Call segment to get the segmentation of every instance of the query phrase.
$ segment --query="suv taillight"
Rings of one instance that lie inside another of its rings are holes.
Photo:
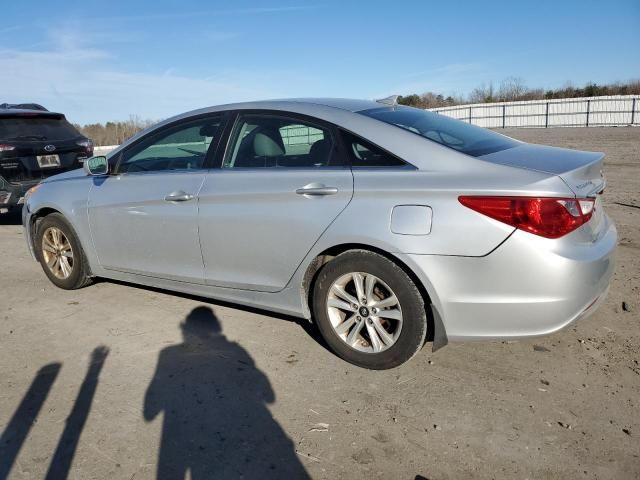
[[[77,145],[84,147],[86,152],[89,156],[93,156],[94,146],[92,140],[88,139],[84,140],[81,140],[76,142]]]
[[[548,238],[559,238],[569,233],[589,221],[593,214],[595,199],[589,198],[578,199],[574,198],[528,197],[479,196],[459,196],[460,203],[469,208],[492,218],[522,230]]]

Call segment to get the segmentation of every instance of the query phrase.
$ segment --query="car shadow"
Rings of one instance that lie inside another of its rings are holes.
[[[5,225],[21,225],[22,223],[21,213],[21,209],[15,209],[17,210],[12,210],[7,213],[0,213],[0,226]]]
[[[216,299],[154,287],[118,280],[102,278],[95,278],[93,283],[112,283],[134,288],[160,293],[197,301],[201,303],[206,303],[265,316],[294,323],[304,330],[307,335],[330,354],[335,355],[322,336],[315,322],[302,318],[258,308]],[[427,310],[427,333],[424,344],[430,344],[434,342],[434,316],[429,307]],[[441,332],[445,328],[441,326]],[[446,338],[443,345],[447,343]]]
[[[146,391],[143,408],[143,417],[149,423],[162,413],[162,430],[156,470],[158,479],[184,479],[189,471],[192,480],[220,478],[309,478],[297,454],[292,441],[272,416],[267,406],[275,402],[275,394],[266,375],[258,369],[249,354],[237,343],[229,341],[222,332],[220,323],[210,307],[200,306],[191,311],[180,326],[183,336],[182,344],[168,346],[160,352],[155,373]]]
[[[93,283],[111,283],[153,292],[174,296],[212,305],[238,310],[258,315],[268,316],[275,319],[282,320],[294,323],[304,330],[307,335],[320,345],[324,349],[333,354],[333,352],[329,347],[320,333],[315,323],[309,320],[302,318],[258,308],[211,298],[154,287],[131,283],[123,281],[110,279],[96,278]]]

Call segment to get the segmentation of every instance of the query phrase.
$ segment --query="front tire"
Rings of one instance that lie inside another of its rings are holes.
[[[406,362],[418,352],[424,343],[427,331],[427,318],[423,298],[413,281],[399,266],[382,255],[364,250],[351,250],[340,255],[322,267],[315,282],[313,294],[313,311],[319,329],[324,339],[336,354],[348,362],[368,369],[390,369]]]
[[[91,283],[88,264],[81,245],[73,229],[66,219],[60,213],[52,213],[39,222],[34,240],[34,244],[36,255],[46,275],[53,284],[60,288],[68,290],[79,289]]]

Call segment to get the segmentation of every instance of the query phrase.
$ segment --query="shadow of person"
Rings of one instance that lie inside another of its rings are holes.
[[[61,363],[55,362],[42,367],[36,375],[13,416],[0,436],[0,480],[6,479],[29,432],[36,421],[39,413],[61,369]]]
[[[163,425],[157,467],[157,479],[184,479],[188,470],[192,480],[231,478],[309,478],[307,473],[296,455],[293,443],[271,415],[266,405],[275,401],[275,396],[267,377],[257,368],[248,353],[238,344],[228,341],[221,331],[220,324],[211,308],[202,306],[194,309],[181,325],[184,340],[182,344],[168,347],[161,351],[155,373],[145,395],[143,413],[145,420],[150,421],[163,412]]]
[[[108,346],[99,346],[93,350],[87,372],[78,393],[71,411],[66,420],[65,427],[61,435],[49,466],[45,480],[62,480],[68,477],[73,459],[79,442],[80,437],[89,414],[99,380],[99,376],[109,353]]]

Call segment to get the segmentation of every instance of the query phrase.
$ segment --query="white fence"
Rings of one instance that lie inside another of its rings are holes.
[[[551,127],[575,127],[640,125],[640,96],[630,95],[610,96],[524,101],[474,104],[430,109],[435,112],[476,125],[487,128],[534,127],[542,128]]]
[[[108,146],[95,146],[94,149],[94,155],[105,155],[107,154],[119,146],[120,145],[112,145]]]

